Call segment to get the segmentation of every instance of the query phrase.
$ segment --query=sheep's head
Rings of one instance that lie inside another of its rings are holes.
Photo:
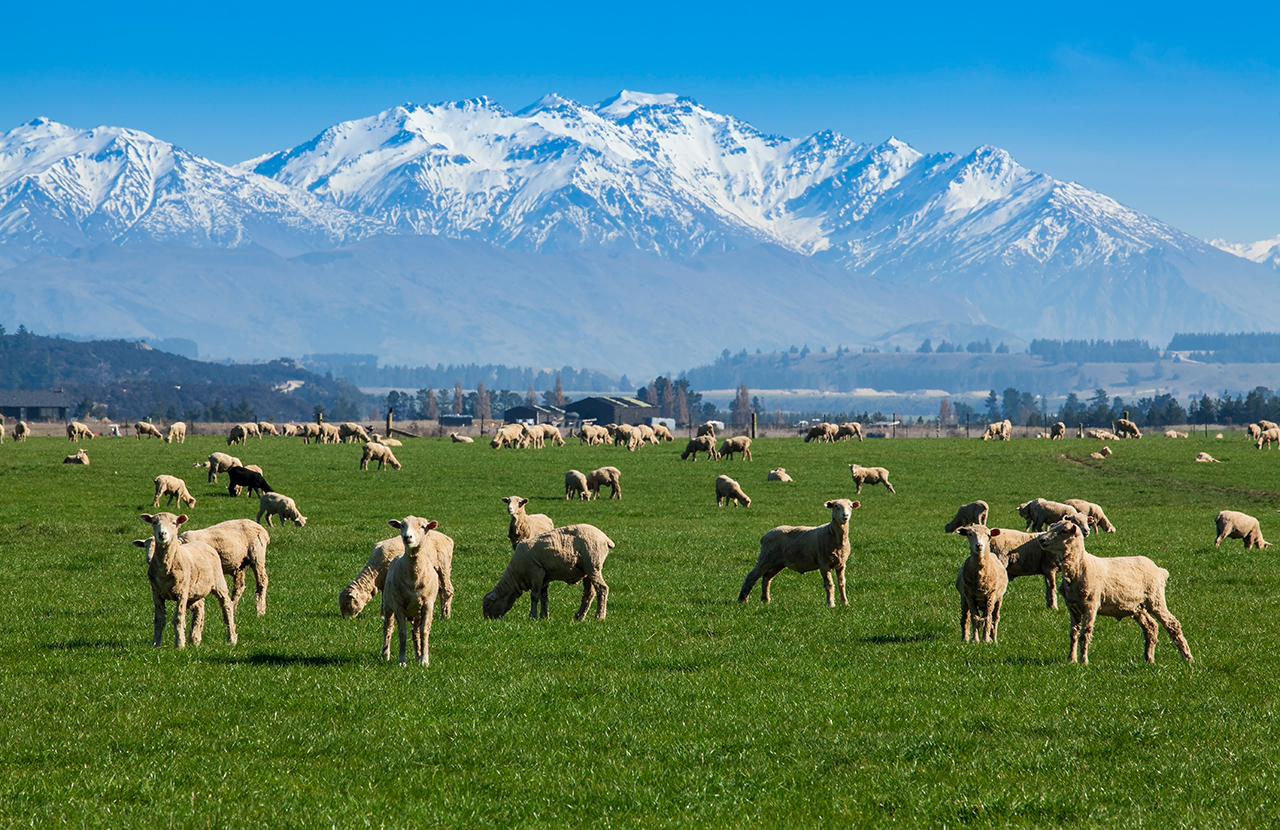
[[[483,614],[486,619],[498,619],[502,617],[509,611],[517,597],[500,594],[496,588],[484,596],[482,602]]]
[[[989,529],[984,525],[978,524],[958,528],[956,532],[969,538],[971,554],[988,551],[990,538],[1000,535],[1001,531],[998,527]]]
[[[346,618],[353,618],[360,614],[360,613],[370,597],[366,596],[362,593],[358,594],[352,591],[352,587],[348,586],[341,591],[339,595],[339,604],[342,615]]]
[[[1080,530],[1083,536],[1087,537],[1090,533],[1090,518],[1085,514],[1080,513],[1077,511],[1073,511],[1065,516],[1063,520],[1074,523]]]
[[[1062,520],[1051,525],[1048,530],[1037,537],[1040,547],[1053,558],[1054,562],[1060,565],[1070,556],[1084,553],[1083,533],[1078,523],[1070,520]]]
[[[155,514],[141,514],[140,518],[143,522],[151,525],[153,529],[153,535],[156,545],[166,547],[176,540],[180,531],[177,529],[189,519],[186,515],[176,515],[166,512]]]
[[[1034,500],[1023,503],[1018,506],[1017,511],[1022,518],[1029,519],[1030,507]]]
[[[389,520],[388,524],[392,527],[398,529],[407,554],[419,549],[425,540],[429,531],[438,526],[438,522],[414,516],[407,516],[402,520]]]
[[[402,466],[394,457],[390,457],[387,463],[395,470],[400,470]]]
[[[297,527],[304,527],[307,521],[307,517],[303,516],[295,511],[295,515],[292,520]]]
[[[824,506],[832,510],[832,522],[838,524],[846,524],[851,520],[852,511],[860,506],[860,502],[846,499],[834,499],[826,502]]]
[[[514,496],[505,497],[501,499],[507,506],[508,514],[514,517],[524,512],[525,505],[528,503],[528,499],[513,495]]]

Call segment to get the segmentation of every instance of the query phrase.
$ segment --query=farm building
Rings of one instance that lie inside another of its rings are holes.
[[[438,420],[439,425],[443,427],[460,427],[471,426],[474,422],[474,418],[468,415],[446,414],[441,414]]]
[[[608,423],[637,425],[643,423],[644,419],[660,416],[659,408],[634,397],[618,396],[592,396],[567,405],[565,415],[580,420],[593,420],[597,423],[603,424]]]
[[[565,416],[565,410],[553,406],[531,405],[522,405],[505,409],[504,418],[506,423],[521,423],[538,424],[545,423],[556,424],[562,422]]]
[[[38,421],[66,421],[68,417],[69,401],[69,394],[63,390],[0,390],[0,415],[17,420]]]

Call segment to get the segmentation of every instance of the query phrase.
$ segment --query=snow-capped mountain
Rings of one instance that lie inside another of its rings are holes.
[[[302,191],[258,175],[232,169],[135,130],[113,127],[77,129],[40,117],[0,136],[0,240],[12,261],[39,253],[66,254],[84,245],[146,241],[174,242],[197,247],[238,247],[254,242],[285,253],[332,247],[375,230],[378,223],[336,208]]]
[[[1212,240],[1211,245],[1245,259],[1262,264],[1268,265],[1280,271],[1280,234],[1274,238],[1253,243],[1234,243],[1219,239]]]

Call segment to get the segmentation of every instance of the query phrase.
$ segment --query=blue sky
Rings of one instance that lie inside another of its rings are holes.
[[[3,10],[7,34],[0,49],[0,131],[42,114],[78,126],[132,126],[228,164],[299,143],[337,121],[361,117],[406,101],[425,103],[488,95],[514,111],[551,91],[589,103],[625,88],[690,95],[712,109],[745,119],[764,131],[794,136],[829,128],[870,143],[895,135],[923,151],[966,151],[982,143],[1001,146],[1030,168],[1086,185],[1201,237],[1249,241],[1280,235],[1280,3],[1182,6],[1168,3],[987,4],[851,3],[419,4],[401,9],[377,4],[58,4],[50,7],[29,3]]]

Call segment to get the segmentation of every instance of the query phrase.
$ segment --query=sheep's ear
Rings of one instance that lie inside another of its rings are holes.
[[[394,520],[388,520],[388,525],[396,529],[402,529],[403,525],[403,521],[392,519]]]
[[[1070,536],[1074,536],[1079,532],[1079,528],[1077,524],[1073,522],[1067,522],[1065,529],[1065,535]]]
[[[522,507],[528,504],[529,500],[528,498],[521,498],[519,503]]]
[[[1001,534],[1001,528],[992,528],[989,532],[989,537],[995,537]]]
[[[834,500],[830,500],[825,502],[824,506],[829,509],[835,508],[836,503]]]
[[[188,517],[185,513],[177,517],[176,524],[181,525],[185,523],[188,519]]]
[[[438,521],[432,520],[425,525],[425,529],[428,531],[432,530],[438,527]]]
[[[153,519],[154,517],[150,514],[144,514],[146,513],[140,515],[140,518],[144,523],[151,524],[153,523]]]
[[[854,509],[856,509],[860,507],[860,502],[858,501],[853,501],[850,506]]]
[[[148,545],[151,540],[149,539],[138,539],[136,540],[132,540],[131,544],[136,547],[140,548],[144,548]]]
[[[968,537],[973,535],[973,531],[967,526],[959,528],[954,532]]]

